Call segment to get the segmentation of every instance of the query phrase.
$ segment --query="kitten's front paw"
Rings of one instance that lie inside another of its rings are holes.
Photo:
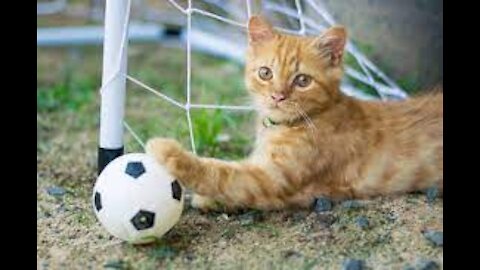
[[[145,147],[145,152],[153,157],[161,164],[167,167],[168,170],[176,177],[180,177],[185,173],[181,170],[187,166],[190,161],[190,156],[176,140],[164,138],[155,138],[148,141]]]
[[[156,158],[159,162],[163,163],[167,162],[169,158],[173,158],[177,156],[182,154],[183,150],[182,146],[176,141],[172,139],[164,138],[155,138],[149,140],[146,144],[145,149],[146,153]]]

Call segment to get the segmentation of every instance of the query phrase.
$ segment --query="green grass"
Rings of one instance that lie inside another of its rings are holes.
[[[397,84],[404,89],[410,94],[414,94],[420,91],[420,85],[418,82],[417,78],[416,78],[412,75],[408,76],[405,76],[397,80]]]
[[[151,258],[157,260],[167,260],[173,258],[177,253],[174,249],[168,246],[161,246],[150,249],[148,253]]]
[[[276,227],[271,225],[271,224],[262,222],[264,223],[255,223],[244,226],[248,228],[247,229],[256,231],[257,232],[263,232],[267,234],[269,238],[270,237],[271,237],[275,238],[280,236],[280,232],[279,231]]]
[[[66,63],[58,67],[64,71],[57,73],[55,81],[42,81],[42,77],[48,78],[50,66],[39,61],[37,71],[40,77],[37,81],[40,85],[37,90],[37,100],[38,112],[51,113],[63,111],[78,114],[77,120],[82,122],[84,118],[97,119],[92,124],[98,124],[99,112],[99,99],[100,71],[98,67],[89,69],[80,63],[74,63],[69,50],[51,51],[45,50]],[[162,100],[129,81],[127,88],[126,120],[144,141],[156,136],[171,137],[180,140],[188,149],[190,145],[186,112]],[[238,131],[240,126],[251,125],[252,114],[232,113],[223,110],[193,109],[191,112],[194,135],[198,153],[207,156],[214,156],[222,158],[240,158],[248,152],[249,135]],[[150,86],[181,103],[186,101],[185,72],[181,58],[186,57],[182,50],[167,50],[148,45],[132,45],[130,49],[129,66],[130,74]],[[225,104],[242,105],[247,99],[247,94],[243,87],[242,67],[228,61],[195,54],[192,57],[193,72],[192,77],[192,102],[200,104]],[[101,52],[92,48],[76,51],[87,61],[97,62]],[[143,150],[128,134],[126,140],[127,149],[134,151]],[[228,138],[227,142],[221,140],[222,136]],[[159,58],[151,57],[152,51]]]
[[[233,116],[228,113],[221,110],[204,110],[195,114],[192,118],[194,125],[194,132],[199,153],[205,156],[209,156],[213,157],[218,156],[224,158],[239,158],[246,153],[246,147],[248,143],[248,136],[239,132],[235,133],[227,131],[236,129],[237,123],[241,121],[246,122],[245,116],[238,120],[239,116]],[[224,139],[222,141],[222,134]]]
[[[94,85],[91,80],[74,80],[73,81],[60,83],[51,87],[40,87],[37,91],[37,110],[43,112],[58,111],[65,110],[73,112],[80,112],[93,101],[95,97],[93,93]]]

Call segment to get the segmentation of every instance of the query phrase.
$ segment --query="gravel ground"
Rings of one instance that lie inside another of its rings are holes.
[[[114,240],[96,221],[89,199],[95,177],[96,129],[64,133],[67,130],[75,130],[75,115],[61,114],[65,121],[60,131],[54,126],[58,119],[49,115],[38,114],[40,134],[48,138],[41,142],[38,150],[37,197],[37,257],[39,269],[156,269],[163,266],[172,269],[353,269],[410,269],[432,269],[436,265],[441,268],[443,260],[443,201],[438,198],[429,203],[425,194],[411,194],[394,198],[379,198],[371,201],[332,203],[331,209],[323,211],[307,210],[301,211],[249,212],[232,215],[217,213],[203,214],[187,207],[179,223],[158,243],[145,246],[134,246]],[[360,264],[350,260],[362,260]]]

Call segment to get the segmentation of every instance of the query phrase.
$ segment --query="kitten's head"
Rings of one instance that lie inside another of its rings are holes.
[[[253,96],[258,110],[263,114],[270,117],[274,121],[290,121],[300,118],[302,113],[310,113],[328,108],[339,96],[338,87],[343,74],[342,61],[346,38],[346,30],[340,26],[331,27],[317,37],[303,37],[280,34],[266,21],[260,17],[252,16],[248,24],[248,33],[249,41],[247,53],[245,76],[246,86]]]

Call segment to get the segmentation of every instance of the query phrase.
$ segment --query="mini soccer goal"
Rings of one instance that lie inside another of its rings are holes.
[[[196,154],[196,141],[194,137],[192,115],[199,109],[208,109],[235,110],[240,112],[253,110],[247,105],[215,104],[199,104],[191,100],[193,91],[191,80],[192,76],[191,54],[193,49],[207,54],[225,57],[241,63],[243,61],[244,43],[238,37],[227,37],[219,35],[218,27],[223,25],[245,30],[248,18],[253,14],[262,14],[271,20],[279,31],[294,35],[317,35],[336,22],[323,6],[320,0],[305,0],[283,1],[268,0],[262,1],[247,0],[241,1],[221,1],[215,0],[193,1],[157,0],[163,1],[175,9],[178,17],[186,18],[186,24],[179,30],[165,32],[166,35],[177,35],[185,45],[186,55],[186,82],[185,87],[186,99],[181,101],[174,99],[153,85],[148,84],[130,75],[127,71],[128,58],[127,54],[129,37],[129,22],[132,0],[106,0],[103,48],[103,62],[102,85],[100,91],[101,102],[99,147],[98,156],[98,172],[100,173],[108,163],[125,152],[124,145],[124,130],[128,131],[142,147],[144,142],[131,126],[124,120],[126,99],[127,81],[145,90],[182,110],[186,114],[191,150]],[[346,94],[361,99],[403,99],[408,96],[401,88],[366,57],[350,40],[346,45],[345,66],[345,78],[340,89]],[[192,16],[205,17],[209,21],[201,26],[192,26]],[[152,10],[145,10],[151,15]]]

